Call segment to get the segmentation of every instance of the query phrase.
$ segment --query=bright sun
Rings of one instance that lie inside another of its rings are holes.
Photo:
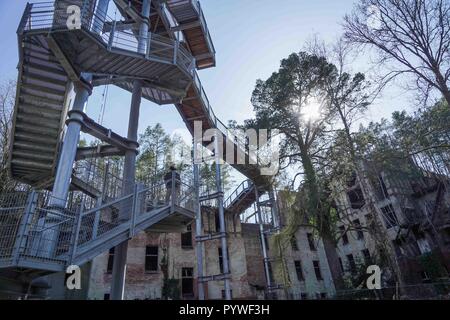
[[[303,121],[308,122],[314,122],[320,119],[321,115],[322,107],[320,102],[315,99],[309,102],[307,106],[303,109],[303,111],[301,115]]]

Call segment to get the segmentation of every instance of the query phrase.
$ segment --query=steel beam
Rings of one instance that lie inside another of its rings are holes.
[[[200,202],[199,195],[200,184],[199,169],[199,165],[195,163],[197,149],[197,145],[194,141],[194,162],[193,166],[194,172],[194,186],[195,190],[194,195],[194,202],[196,217],[196,240],[197,262],[197,278],[200,279],[204,276],[203,263],[203,255],[204,245],[202,241],[198,241],[198,238],[202,237],[202,215]],[[201,281],[198,281],[198,300],[205,300],[204,285]]]

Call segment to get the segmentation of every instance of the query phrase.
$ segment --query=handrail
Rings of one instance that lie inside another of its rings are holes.
[[[245,155],[250,157],[254,155],[249,153],[246,149],[248,142],[247,140],[237,135],[234,135],[230,129],[216,116],[211,106],[203,86],[196,70],[193,71],[194,79],[193,83],[199,93],[199,97],[204,106],[207,113],[212,121],[214,127],[220,131],[227,140],[231,141],[239,147],[241,148]],[[256,161],[255,158],[251,160]]]
[[[229,196],[224,202],[224,208],[229,208],[233,202],[246,192],[250,191],[253,187],[254,185],[252,181],[250,180],[244,180]]]
[[[145,42],[150,50],[145,50],[148,54],[139,53],[138,46],[140,42],[140,36],[132,32],[115,30],[115,26],[118,21],[108,16],[100,15],[96,12],[81,12],[81,28],[88,32],[103,44],[109,51],[118,50],[131,52],[134,54],[142,55],[149,60],[178,65],[183,70],[191,75],[195,67],[193,63],[195,59],[183,46],[179,45],[179,41],[164,37],[157,34],[149,33],[148,38],[145,38]],[[18,33],[37,31],[48,32],[69,30],[66,23],[68,15],[64,10],[56,7],[54,2],[45,2],[37,6],[33,4],[27,7],[23,14],[22,19],[24,23],[20,25]],[[113,26],[112,30],[107,31],[102,27],[107,23],[111,23]],[[96,33],[95,30],[102,30],[101,34]]]
[[[209,30],[203,11],[201,7],[200,1],[196,0],[192,0],[195,4],[196,2],[197,9],[199,13],[200,20],[203,31],[205,34],[207,40],[208,46],[212,53],[214,54],[216,53],[215,48],[210,35]]]

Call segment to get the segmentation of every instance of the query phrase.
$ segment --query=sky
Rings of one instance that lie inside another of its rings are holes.
[[[274,71],[278,70],[281,60],[293,52],[300,51],[310,37],[316,33],[324,40],[330,42],[337,38],[342,32],[341,24],[345,14],[350,13],[355,1],[349,0],[286,0],[282,1],[264,0],[200,0],[216,51],[217,67],[199,71],[200,77],[216,115],[226,124],[229,120],[243,121],[253,116],[250,99],[257,79],[267,79]],[[27,0],[16,0],[10,1],[0,0],[0,27],[2,31],[2,40],[0,44],[0,81],[17,78],[18,55],[16,30],[26,4]],[[186,129],[181,117],[172,105],[159,106],[143,99],[138,132],[143,132],[147,126],[161,123],[168,133],[176,132],[185,136]],[[118,88],[110,86],[103,125],[126,137],[131,94]],[[394,109],[404,109],[405,99],[397,90],[385,94],[370,110],[366,116],[367,120],[378,120],[382,117],[388,118]],[[95,89],[88,103],[87,114],[96,121],[99,117],[103,86]]]

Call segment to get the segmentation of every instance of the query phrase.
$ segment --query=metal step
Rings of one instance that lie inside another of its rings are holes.
[[[12,177],[19,181],[32,185],[39,185],[52,176],[55,169],[55,165],[66,112],[65,105],[68,77],[56,58],[48,49],[45,44],[45,36],[37,36],[18,39],[22,41],[22,47],[19,66],[19,74],[16,104],[14,110],[10,162],[10,168]]]

